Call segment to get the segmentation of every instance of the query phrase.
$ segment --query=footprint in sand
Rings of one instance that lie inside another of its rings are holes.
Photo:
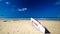
[[[2,21],[5,22],[7,22],[7,20]]]

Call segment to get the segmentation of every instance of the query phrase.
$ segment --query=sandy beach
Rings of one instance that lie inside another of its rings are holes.
[[[0,34],[44,34],[35,28],[30,20],[0,20]],[[39,20],[37,21],[41,22],[41,24],[47,28],[50,32],[52,34],[60,34],[60,21],[52,20]]]

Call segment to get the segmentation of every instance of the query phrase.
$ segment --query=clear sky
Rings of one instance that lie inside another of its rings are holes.
[[[0,17],[9,18],[28,18],[32,17],[37,18],[60,18],[60,0],[0,0]]]

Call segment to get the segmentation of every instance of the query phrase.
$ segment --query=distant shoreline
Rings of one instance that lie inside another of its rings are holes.
[[[0,20],[30,20],[30,18],[0,18]],[[34,18],[37,20],[59,20],[60,22],[60,18]]]

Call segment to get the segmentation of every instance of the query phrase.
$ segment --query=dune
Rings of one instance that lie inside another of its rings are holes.
[[[30,20],[0,20],[0,34],[44,34],[35,28]],[[49,30],[51,34],[60,34],[60,21],[52,20],[38,20],[39,22]]]

